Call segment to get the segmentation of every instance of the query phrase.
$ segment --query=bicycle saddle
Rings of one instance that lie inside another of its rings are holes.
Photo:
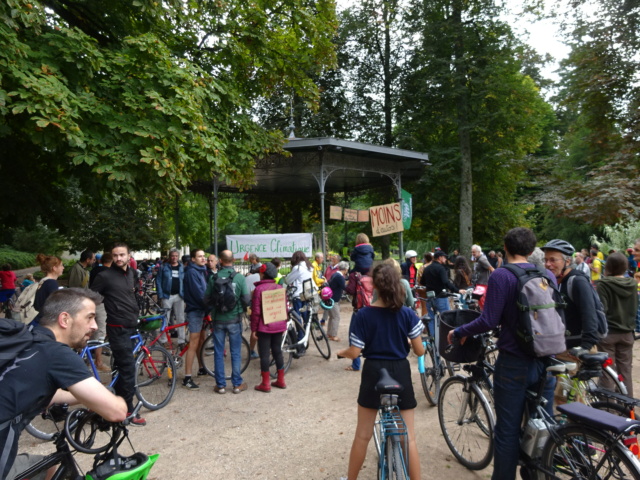
[[[608,353],[604,352],[599,352],[597,353],[586,353],[580,354],[579,359],[585,363],[589,365],[600,365],[606,361],[609,357]]]
[[[383,394],[397,394],[403,391],[404,387],[391,377],[387,369],[383,368],[380,371],[380,378],[375,387],[376,392]]]

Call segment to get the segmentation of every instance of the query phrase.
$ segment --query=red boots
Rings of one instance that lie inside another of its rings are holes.
[[[255,390],[261,391],[266,393],[270,393],[271,391],[270,379],[270,375],[268,371],[266,372],[261,372],[262,379],[262,383],[258,385],[254,386]]]
[[[281,369],[277,371],[277,379],[276,381],[271,383],[271,386],[283,389],[287,388],[284,380],[284,376],[285,374],[284,369]]]

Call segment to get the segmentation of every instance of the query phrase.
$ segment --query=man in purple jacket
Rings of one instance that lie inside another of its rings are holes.
[[[515,479],[520,447],[519,434],[526,401],[526,391],[537,386],[542,378],[547,377],[544,395],[548,402],[545,408],[551,414],[553,410],[553,395],[555,378],[546,374],[546,359],[529,356],[522,351],[516,340],[516,330],[519,314],[517,306],[518,288],[518,281],[515,275],[506,269],[500,268],[495,270],[489,278],[483,314],[472,322],[449,332],[448,337],[449,343],[453,343],[454,338],[463,341],[466,336],[479,334],[501,326],[500,335],[497,343],[499,354],[495,364],[494,383],[494,402],[496,413],[496,426],[494,432],[494,468],[492,480],[508,480]],[[536,245],[536,238],[533,232],[526,228],[519,227],[509,231],[504,238],[504,248],[509,264],[515,263],[524,268],[535,266],[527,262]],[[551,272],[547,271],[548,278],[555,284],[555,278]]]

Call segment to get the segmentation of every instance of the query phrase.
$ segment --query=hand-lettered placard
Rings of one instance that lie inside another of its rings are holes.
[[[262,311],[264,322],[266,325],[274,322],[287,320],[287,315],[285,295],[285,289],[281,288],[278,288],[273,290],[266,290],[262,292]]]

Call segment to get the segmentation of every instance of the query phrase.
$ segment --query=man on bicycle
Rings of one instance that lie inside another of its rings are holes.
[[[494,468],[492,480],[515,480],[520,447],[519,437],[526,400],[526,391],[538,385],[542,379],[547,378],[543,396],[547,399],[546,409],[551,415],[553,410],[553,394],[555,379],[551,376],[547,376],[545,359],[531,356],[523,351],[516,338],[516,332],[519,315],[518,304],[518,278],[507,269],[499,268],[489,277],[485,305],[481,316],[472,322],[449,332],[448,342],[453,343],[454,338],[464,341],[465,337],[482,333],[501,327],[500,334],[497,344],[499,353],[495,366],[494,379],[494,402],[496,413],[496,425],[494,433]],[[509,231],[504,238],[504,248],[509,264],[518,264],[521,268],[536,267],[526,261],[533,251],[536,245],[536,237],[531,230],[519,227]],[[546,271],[550,281],[555,283],[555,278],[551,272]]]
[[[434,260],[424,271],[420,280],[420,284],[425,286],[427,292],[434,292],[435,296],[427,298],[427,308],[430,320],[429,328],[432,335],[434,334],[433,323],[435,316],[435,311],[442,312],[450,310],[447,292],[454,292],[465,293],[465,290],[458,290],[449,278],[449,273],[446,264],[448,257],[444,251],[439,250],[434,253]]]
[[[71,349],[82,349],[96,330],[96,304],[101,303],[101,297],[92,291],[78,288],[71,288],[53,292],[44,304],[40,326],[35,329],[34,342],[18,355],[0,374],[0,478],[11,479],[42,459],[25,454],[17,455],[19,437],[22,431],[44,408],[54,403],[83,404],[109,421],[118,422],[126,419],[127,405],[123,399],[112,394],[90,374],[80,356]]]

